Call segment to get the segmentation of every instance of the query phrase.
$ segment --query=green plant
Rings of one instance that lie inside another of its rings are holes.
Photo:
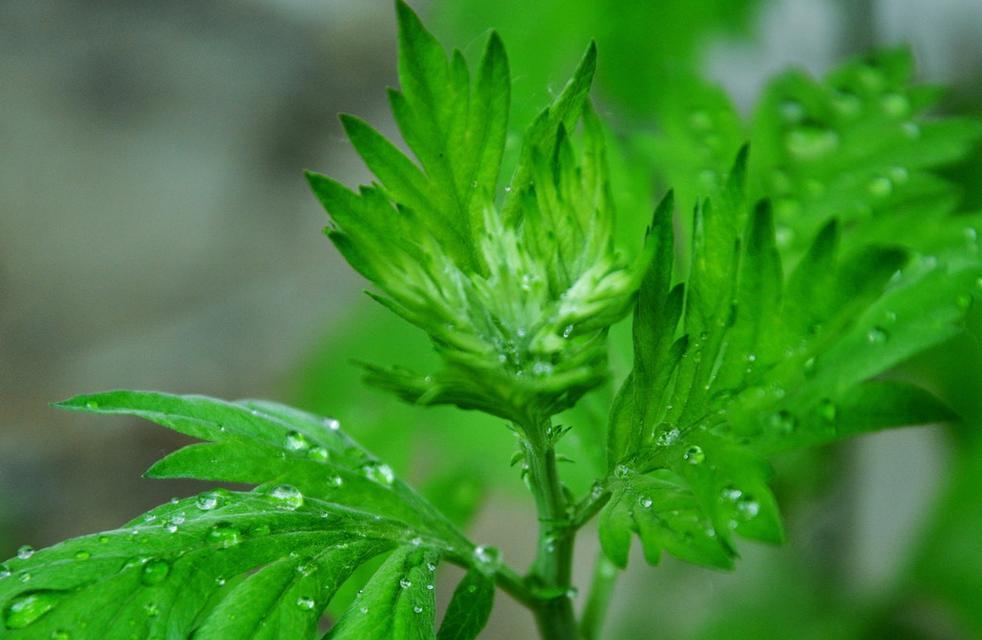
[[[118,391],[76,397],[57,406],[78,411],[139,416],[200,440],[158,461],[146,474],[158,478],[184,477],[256,485],[252,492],[218,489],[163,505],[114,531],[74,539],[37,552],[26,546],[0,570],[4,638],[287,638],[315,636],[325,607],[360,566],[374,570],[326,638],[474,638],[484,628],[498,587],[532,611],[543,638],[598,638],[618,568],[626,565],[633,534],[652,565],[666,552],[692,563],[725,569],[734,565],[737,537],[776,543],[784,538],[766,459],[774,454],[893,426],[950,420],[952,412],[924,389],[884,375],[894,364],[956,333],[982,282],[975,215],[955,215],[955,190],[930,170],[965,153],[980,131],[974,121],[924,119],[935,92],[909,85],[910,56],[896,51],[846,65],[821,83],[795,74],[781,79],[766,94],[747,147],[742,123],[719,91],[695,82],[649,145],[655,157],[672,166],[687,215],[677,216],[672,193],[663,198],[633,259],[617,250],[604,130],[588,98],[597,52],[591,45],[564,90],[528,127],[508,186],[498,189],[508,131],[510,76],[503,45],[493,33],[473,77],[459,52],[448,57],[406,4],[399,2],[401,91],[390,91],[393,113],[415,161],[361,120],[343,115],[344,128],[378,182],[355,191],[316,173],[307,177],[333,220],[327,234],[350,263],[379,289],[372,297],[429,335],[441,367],[430,373],[366,365],[367,381],[418,405],[448,404],[504,419],[519,444],[514,458],[538,507],[537,559],[522,576],[491,547],[471,542],[458,523],[397,478],[389,466],[353,441],[337,422],[270,402]],[[575,496],[560,477],[556,446],[576,425],[553,420],[607,380],[607,331],[633,309],[633,366],[611,404],[605,439],[585,444],[604,451],[592,489]],[[581,617],[573,611],[572,557],[576,535],[596,517],[603,551]],[[432,575],[443,562],[466,570],[438,628]]]

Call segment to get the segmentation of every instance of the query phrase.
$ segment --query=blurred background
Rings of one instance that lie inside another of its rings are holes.
[[[389,0],[111,0],[83,3],[66,0],[0,1],[0,557],[10,557],[19,544],[48,545],[70,536],[116,526],[155,504],[200,488],[191,483],[148,481],[139,476],[154,460],[181,444],[180,436],[144,423],[57,413],[47,404],[81,392],[123,387],[282,400],[340,418],[349,431],[440,500],[474,511],[474,538],[502,548],[507,559],[523,567],[534,553],[526,534],[534,518],[516,469],[505,470],[515,442],[500,423],[451,409],[419,410],[362,387],[352,357],[384,364],[429,358],[427,341],[360,294],[364,286],[319,232],[327,218],[306,188],[301,171],[307,167],[354,184],[369,178],[338,126],[337,111],[355,112],[393,134],[384,87],[396,84],[394,11]],[[621,584],[607,629],[610,638],[982,638],[982,317],[977,304],[964,335],[903,367],[965,415],[964,424],[893,431],[778,462],[780,497],[789,522],[790,544],[780,550],[745,544],[736,574],[719,574],[669,561],[652,570],[636,558]],[[977,0],[536,0],[420,0],[414,3],[444,42],[475,55],[490,27],[500,30],[511,57],[517,130],[558,91],[591,36],[600,44],[597,96],[602,114],[623,130],[657,115],[673,76],[690,69],[720,83],[747,114],[768,77],[791,66],[820,74],[836,62],[879,45],[909,44],[924,81],[951,86],[946,111],[982,113],[982,3]],[[532,638],[532,618],[501,596],[485,638]],[[966,187],[963,208],[982,207],[982,152],[949,173]],[[577,566],[584,581],[597,548],[583,535]],[[603,402],[587,403],[582,420],[602,421]],[[650,184],[636,198],[649,207],[658,185]]]

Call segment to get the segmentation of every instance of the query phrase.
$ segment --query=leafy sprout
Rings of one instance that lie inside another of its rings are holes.
[[[650,165],[679,185],[659,203],[637,259],[629,262],[615,247],[613,196],[602,127],[588,97],[598,54],[591,44],[562,94],[528,126],[513,176],[499,188],[509,113],[510,75],[502,41],[492,33],[473,77],[459,51],[448,56],[405,3],[398,3],[400,88],[388,94],[409,155],[359,118],[342,116],[343,127],[377,180],[355,191],[313,172],[308,181],[332,217],[327,234],[347,260],[378,289],[372,296],[429,336],[443,367],[430,373],[367,365],[368,381],[417,404],[450,404],[507,419],[520,442],[518,456],[539,514],[538,555],[525,577],[508,566],[493,548],[472,542],[456,524],[332,421],[275,403],[126,391],[80,396],[57,405],[66,410],[141,417],[199,440],[154,463],[146,475],[251,485],[251,490],[218,489],[160,506],[117,530],[78,538],[36,552],[27,546],[0,568],[0,597],[4,638],[315,638],[324,612],[346,583],[363,587],[324,638],[472,639],[486,625],[497,587],[533,611],[543,638],[597,637],[614,566],[626,566],[635,533],[650,564],[665,554],[720,570],[734,566],[738,536],[777,544],[785,535],[770,481],[769,456],[884,428],[954,419],[952,411],[924,389],[886,375],[894,365],[956,333],[982,282],[976,215],[956,215],[957,194],[935,169],[964,155],[981,132],[976,122],[923,117],[936,92],[910,85],[910,57],[895,51],[846,65],[821,82],[791,73],[769,87],[745,143],[742,122],[720,92],[697,82],[665,108]],[[612,402],[605,440],[586,443],[605,452],[606,466],[591,492],[578,499],[563,483],[554,446],[575,425],[554,425],[551,419],[607,380],[607,331],[633,308],[633,366]],[[582,620],[572,612],[572,552],[577,532],[597,514],[603,559]],[[437,624],[434,572],[446,562],[466,570],[441,621]]]

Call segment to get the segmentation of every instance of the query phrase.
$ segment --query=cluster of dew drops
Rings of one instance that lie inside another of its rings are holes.
[[[63,594],[53,590],[39,590],[21,593],[4,606],[2,612],[3,627],[10,630],[27,628],[55,608]],[[220,549],[230,548],[239,544],[247,536],[262,536],[271,532],[268,524],[259,524],[245,532],[228,522],[219,522],[208,529],[205,538],[207,543]],[[141,557],[127,563],[127,567],[141,565],[140,583],[151,587],[163,583],[171,572],[171,563],[163,558]],[[294,453],[304,454],[311,459],[326,463],[331,457],[326,448],[312,446],[305,435],[292,430],[286,436],[283,448]],[[304,505],[304,496],[300,490],[288,484],[280,484],[268,491],[265,496],[281,509],[295,511]],[[160,518],[152,513],[145,516],[141,524],[130,530],[131,535],[140,535],[147,526],[159,524],[169,533],[176,534],[187,521],[187,513],[182,511]],[[383,486],[391,486],[395,479],[393,471],[389,466],[370,459],[361,466],[361,472],[367,478]],[[213,511],[223,506],[229,494],[224,488],[200,493],[194,500],[194,507],[203,512]],[[311,612],[317,608],[318,602],[307,594],[297,598],[296,607]],[[15,554],[18,560],[28,560],[36,553],[33,547],[24,544]],[[330,432],[338,432],[341,424],[335,419],[325,419],[323,423]],[[144,608],[149,618],[159,615],[159,609],[154,603],[145,603]],[[85,561],[93,556],[89,550],[78,550],[73,557],[76,561]],[[11,578],[13,571],[5,564],[0,564],[0,580]],[[51,635],[53,639],[70,640],[71,632],[58,630]],[[31,572],[18,572],[17,579],[27,585],[32,578]],[[314,569],[307,564],[299,564],[297,570],[306,575]],[[97,537],[98,544],[108,544],[111,538],[106,534]],[[331,480],[334,486],[341,487],[345,481],[338,475]],[[215,581],[220,588],[226,583],[225,577],[217,577]],[[174,497],[169,503],[176,505],[181,502]],[[320,516],[328,517],[326,510]]]

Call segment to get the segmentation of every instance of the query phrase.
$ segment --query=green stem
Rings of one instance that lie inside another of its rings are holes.
[[[593,577],[582,618],[580,628],[581,633],[584,640],[596,640],[600,638],[603,626],[619,573],[617,567],[607,559],[601,550],[598,555],[594,570]]]
[[[567,502],[559,479],[555,453],[548,431],[550,424],[548,419],[525,428],[524,446],[529,479],[529,485],[535,499],[539,522],[538,550],[528,580],[541,595],[533,610],[542,640],[578,640],[579,636],[571,601],[567,593],[571,588],[572,558],[575,533],[567,513]]]

